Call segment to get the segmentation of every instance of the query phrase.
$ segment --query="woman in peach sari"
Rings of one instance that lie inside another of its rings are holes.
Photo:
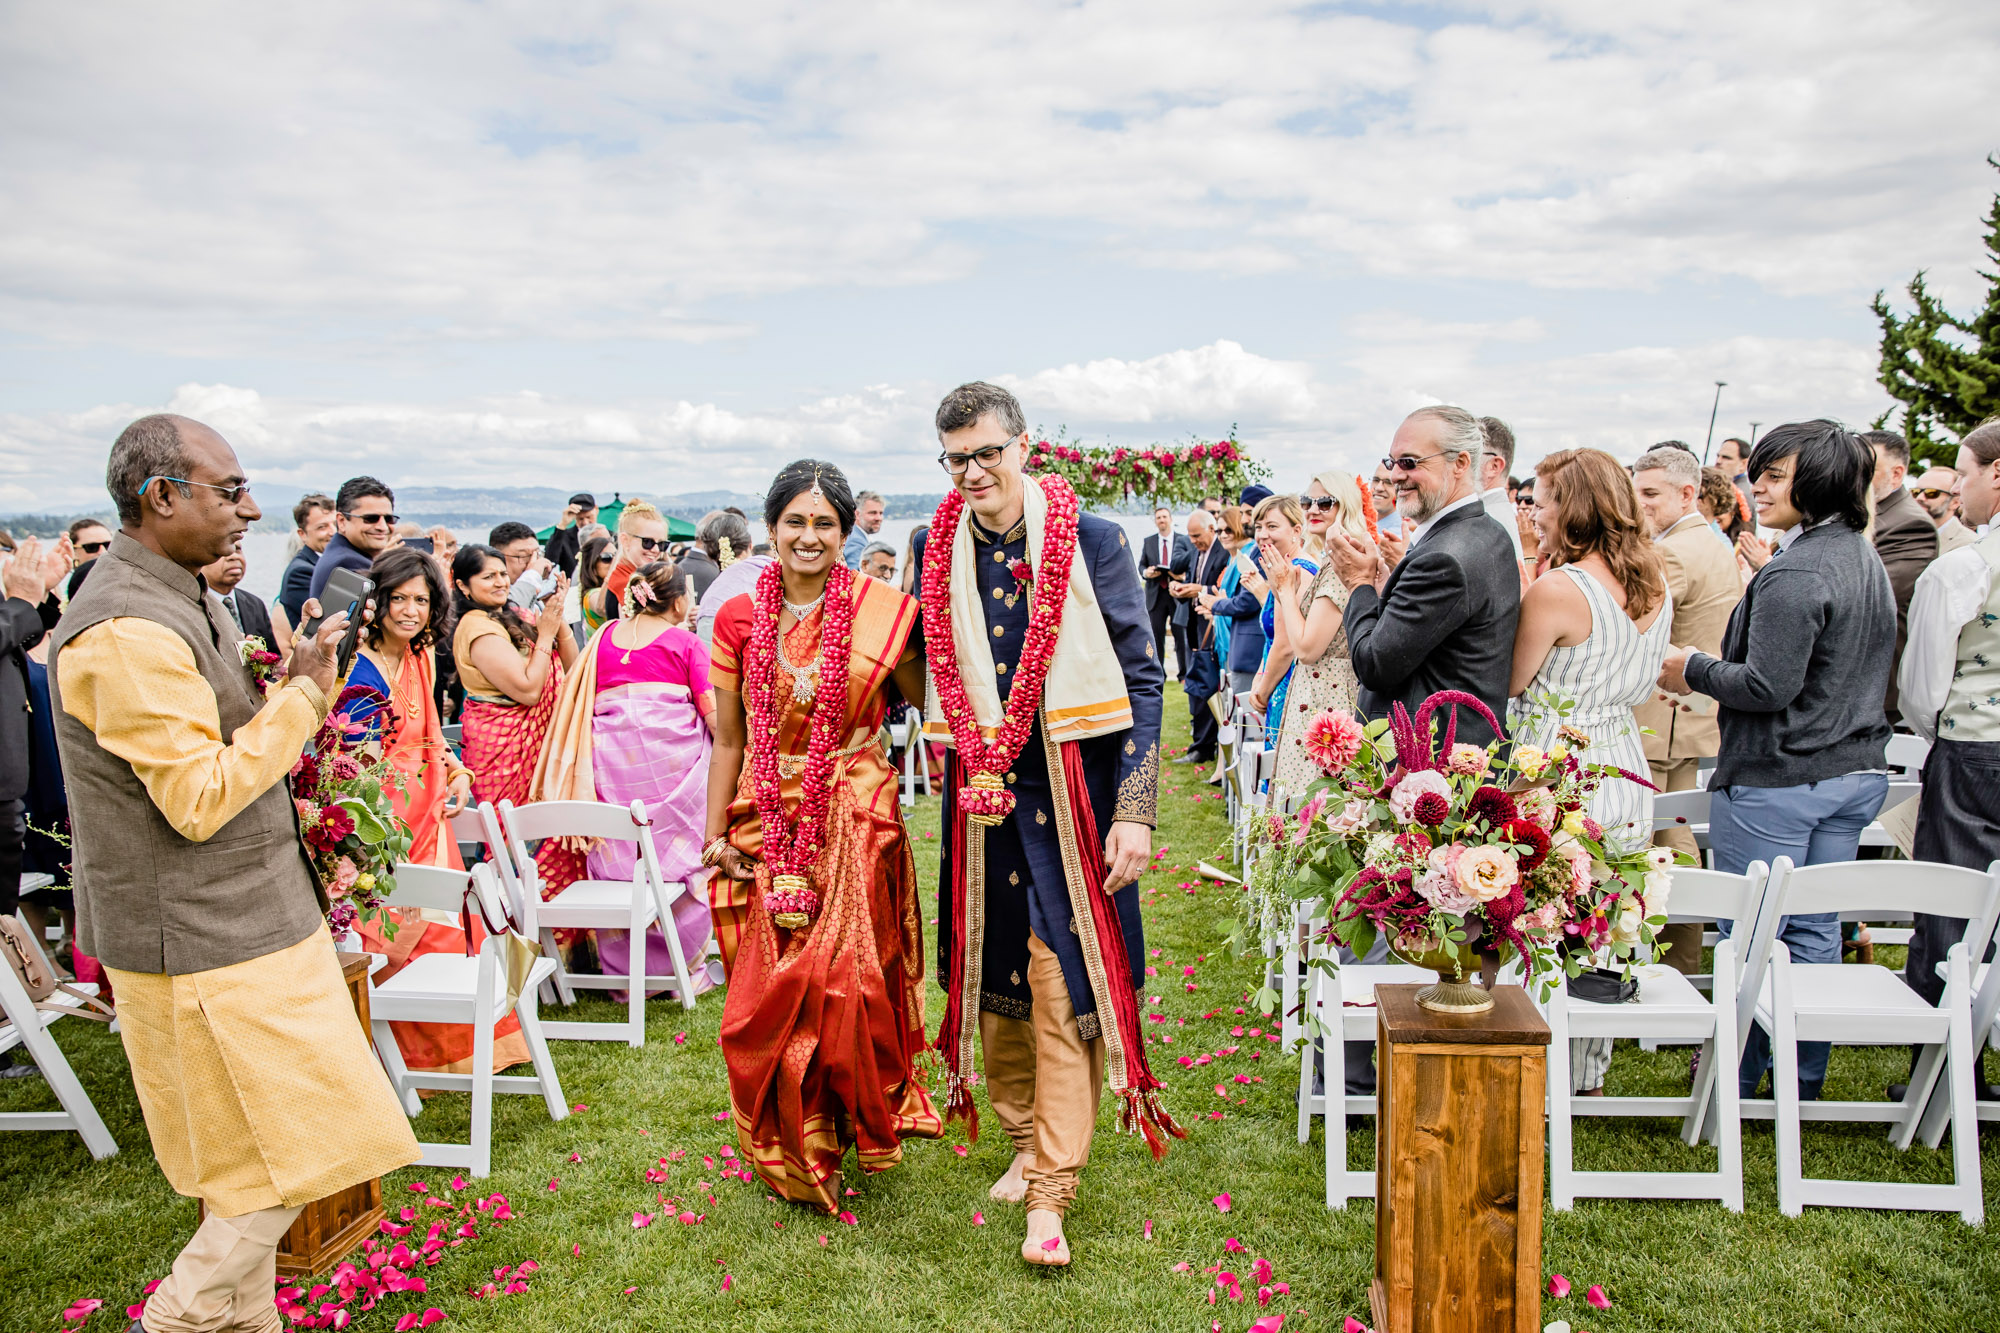
[[[447,820],[470,805],[472,776],[445,743],[436,706],[434,644],[441,631],[446,600],[435,562],[415,550],[396,547],[376,559],[369,573],[376,586],[371,599],[372,616],[347,684],[375,691],[381,701],[350,708],[352,717],[373,727],[375,746],[401,777],[403,788],[391,794],[397,816],[411,832],[410,864],[465,868]],[[420,955],[439,952],[465,953],[467,937],[456,922],[390,909],[396,928],[392,939],[375,920],[356,927],[368,950],[388,956],[389,965],[375,980],[387,980]],[[391,1026],[406,1064],[412,1070],[469,1073],[474,1032],[468,1025],[396,1021]],[[497,1071],[529,1059],[517,1019],[509,1016],[496,1031],[494,1066]],[[475,922],[475,947],[484,932]]]
[[[833,465],[805,459],[782,470],[767,496],[765,518],[779,554],[754,591],[725,602],[714,623],[710,680],[717,696],[703,863],[716,867],[710,899],[729,984],[721,1030],[740,1149],[769,1186],[790,1200],[834,1212],[842,1192],[842,1157],[853,1144],[863,1173],[885,1171],[900,1161],[902,1138],[942,1136],[942,1120],[911,1061],[924,1044],[922,935],[914,867],[897,800],[897,776],[880,743],[883,719],[891,698],[922,699],[923,675],[917,601],[888,584],[851,573],[840,557],[856,508],[844,476]]]

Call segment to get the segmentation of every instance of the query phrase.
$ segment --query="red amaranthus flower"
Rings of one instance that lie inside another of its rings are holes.
[[[1034,580],[1028,628],[1001,724],[990,741],[984,738],[964,686],[952,631],[950,603],[951,555],[965,502],[957,490],[949,491],[935,513],[925,559],[923,590],[925,628],[933,683],[969,780],[958,801],[965,813],[998,821],[1012,811],[1015,799],[1000,780],[1028,740],[1038,713],[1061,622],[1077,540],[1079,505],[1075,492],[1060,476],[1039,479],[1047,507],[1038,575]]]

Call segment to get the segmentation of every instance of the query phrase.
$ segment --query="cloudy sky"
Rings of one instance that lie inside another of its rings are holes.
[[[1982,217],[1994,191],[1991,89],[2000,83],[2000,8],[1948,0],[1373,5],[1231,3],[549,5],[360,0],[342,5],[8,4],[0,22],[0,510],[100,505],[103,451],[127,419],[165,406],[211,421],[233,439],[269,504],[365,469],[393,482],[546,484],[648,492],[761,487],[777,464],[804,453],[839,459],[860,483],[895,492],[939,488],[929,416],[941,391],[971,377],[1009,383],[1045,427],[1127,444],[1239,429],[1285,483],[1329,461],[1367,466],[1410,407],[1449,400],[1511,420],[1526,456],[1588,443],[1628,456],[1659,437],[1703,438],[1715,380],[1726,380],[1719,434],[1816,414],[1863,422],[1881,410],[1868,297],[1926,267],[1947,296],[1973,293]]]

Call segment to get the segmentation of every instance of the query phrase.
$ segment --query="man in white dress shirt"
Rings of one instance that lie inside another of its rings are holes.
[[[1984,870],[2000,853],[2000,785],[1993,776],[2000,768],[2000,578],[2000,526],[1975,542],[1941,556],[1919,575],[1911,600],[1908,638],[1898,678],[1904,722],[1934,744],[1925,762],[1913,857]],[[1967,434],[1960,443],[1955,470],[1963,516],[1971,526],[1987,525],[2000,507],[2000,418],[1992,418]],[[1917,913],[1904,976],[1911,988],[1935,1003],[1944,989],[1935,967],[1964,934],[1965,921]]]
[[[1511,429],[1497,417],[1479,417],[1484,448],[1479,459],[1478,498],[1487,512],[1508,534],[1517,566],[1522,562],[1524,555],[1519,533],[1516,505],[1507,488],[1507,481],[1514,462],[1516,443]]]

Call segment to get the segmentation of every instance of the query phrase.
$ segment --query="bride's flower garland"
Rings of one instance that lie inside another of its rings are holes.
[[[1032,589],[1029,625],[1000,727],[991,742],[984,739],[964,686],[952,631],[951,600],[952,553],[965,502],[958,490],[949,491],[935,514],[926,552],[923,585],[924,622],[933,684],[968,778],[958,800],[970,819],[984,825],[996,825],[1012,811],[1016,800],[1001,779],[1029,738],[1038,713],[1061,622],[1077,542],[1079,501],[1069,482],[1058,476],[1044,476],[1038,480],[1047,503],[1040,570],[1018,578]]]
[[[750,762],[766,860],[773,873],[772,889],[763,900],[776,925],[788,929],[801,929],[817,915],[819,899],[807,876],[822,850],[835,758],[845,714],[854,609],[851,593],[852,571],[836,562],[829,571],[824,593],[818,675],[820,684],[810,705],[810,728],[796,820],[787,820],[781,791],[779,761],[779,723],[773,703],[778,670],[778,624],[784,598],[781,564],[774,560],[759,575],[754,598],[756,611],[742,679],[753,747]]]

